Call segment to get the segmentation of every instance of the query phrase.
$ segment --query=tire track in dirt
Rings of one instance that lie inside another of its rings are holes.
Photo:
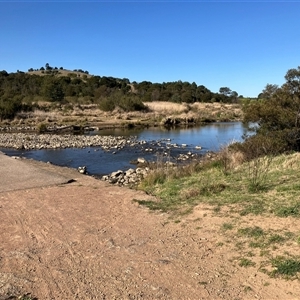
[[[124,188],[113,187],[89,177],[83,177],[76,182],[66,185],[19,191],[0,194],[0,298],[10,294],[22,294],[30,292],[40,299],[231,299],[293,299],[289,292],[300,295],[299,291],[294,283],[283,283],[266,277],[253,268],[241,269],[234,260],[235,253],[228,246],[216,247],[221,238],[218,231],[224,219],[212,215],[208,210],[203,211],[195,209],[194,213],[177,225],[166,214],[152,213],[132,202],[133,199],[146,199],[146,194]],[[262,285],[266,280],[271,283],[268,287]],[[245,286],[252,288],[246,291]]]

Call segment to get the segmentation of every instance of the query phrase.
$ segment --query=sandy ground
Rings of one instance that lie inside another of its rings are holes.
[[[73,170],[35,162],[27,161],[31,164],[74,179],[72,183],[0,192],[0,299],[6,299],[10,296],[30,293],[39,299],[205,299],[300,299],[300,285],[298,280],[286,280],[278,278],[271,278],[258,270],[258,266],[245,268],[239,266],[236,258],[238,254],[230,243],[221,244],[226,238],[219,229],[226,219],[204,206],[197,206],[193,213],[181,218],[179,223],[166,214],[154,213],[136,204],[133,199],[145,200],[151,197],[141,192],[113,186],[88,176],[84,176]],[[298,226],[292,219],[282,219],[283,224],[275,224],[279,229],[281,225],[286,228]],[[251,221],[272,224],[272,220],[258,219]]]

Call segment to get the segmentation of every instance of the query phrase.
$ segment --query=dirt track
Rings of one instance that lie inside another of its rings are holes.
[[[300,299],[299,282],[271,278],[259,271],[255,267],[241,268],[235,259],[236,254],[230,245],[216,246],[224,239],[219,230],[224,218],[218,217],[205,207],[198,206],[192,214],[184,218],[178,223],[165,214],[153,213],[137,205],[132,199],[149,199],[144,193],[114,186],[87,176],[81,175],[75,171],[34,162],[28,162],[74,179],[73,183],[5,192],[0,193],[0,300],[5,299],[11,295],[20,295],[29,292],[40,300],[45,299],[229,299]]]

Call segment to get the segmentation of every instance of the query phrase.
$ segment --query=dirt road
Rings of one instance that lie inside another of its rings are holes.
[[[209,299],[300,299],[299,282],[272,278],[253,267],[245,268],[239,266],[235,258],[236,254],[230,245],[225,243],[221,247],[221,243],[225,239],[220,232],[220,225],[225,221],[224,217],[218,217],[207,207],[198,206],[192,214],[177,221],[169,218],[168,214],[154,213],[134,203],[134,199],[147,199],[151,197],[141,192],[113,186],[72,170],[36,162],[28,161],[31,166],[75,180],[67,184],[55,184],[17,190],[1,191],[0,197],[0,299],[6,299],[12,295],[21,295],[29,292],[39,299]]]

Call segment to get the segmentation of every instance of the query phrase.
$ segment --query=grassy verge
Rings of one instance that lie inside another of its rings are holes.
[[[273,215],[281,217],[300,217],[300,211],[300,174],[298,171],[300,167],[300,153],[296,153],[289,155],[283,155],[271,158],[270,157],[260,158],[259,163],[248,162],[231,169],[225,171],[222,161],[218,159],[208,162],[199,162],[196,164],[178,169],[156,170],[151,174],[141,183],[140,188],[151,194],[157,196],[160,200],[157,202],[140,202],[152,209],[160,210],[174,214],[179,214],[186,211],[186,209],[190,210],[196,205],[200,203],[205,203],[215,207],[229,206],[232,212],[237,212],[241,215],[253,214],[255,215],[264,214]],[[265,165],[263,161],[267,161]]]
[[[157,210],[169,213],[170,217],[177,221],[186,214],[192,212],[194,207],[200,204],[210,208],[212,213],[221,217],[227,218],[220,228],[220,232],[224,238],[217,246],[221,246],[225,243],[229,243],[234,250],[238,252],[237,263],[240,267],[254,267],[272,277],[300,278],[300,255],[299,257],[300,233],[296,230],[272,229],[272,225],[284,218],[294,219],[297,223],[300,215],[300,152],[288,155],[282,155],[274,157],[262,157],[254,161],[237,164],[232,164],[232,158],[225,159],[220,154],[216,159],[202,162],[180,169],[156,170],[140,184],[140,188],[157,197],[158,201],[150,201],[136,200],[139,204],[147,206],[151,210]],[[264,219],[269,221],[269,228],[264,226]],[[256,219],[260,221],[261,226],[256,224]]]

